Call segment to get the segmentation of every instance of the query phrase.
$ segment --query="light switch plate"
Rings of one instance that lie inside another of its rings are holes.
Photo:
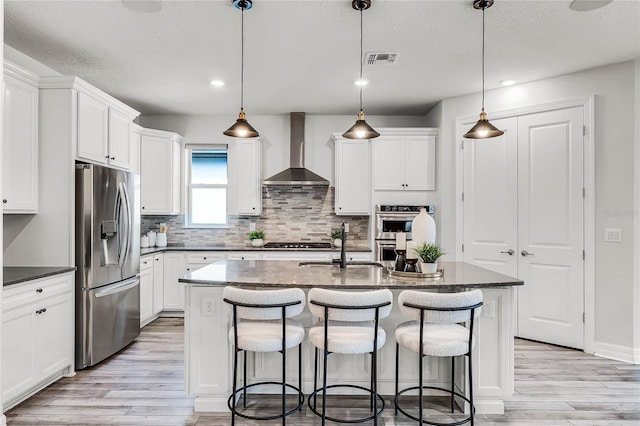
[[[256,222],[250,222],[250,232],[255,231],[256,229]]]
[[[605,231],[605,242],[614,242],[621,243],[622,241],[622,229],[618,229],[606,228]]]

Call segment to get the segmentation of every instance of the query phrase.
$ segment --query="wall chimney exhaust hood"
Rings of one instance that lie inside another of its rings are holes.
[[[329,186],[329,181],[307,169],[304,166],[305,161],[304,152],[305,112],[290,112],[290,168],[268,178],[263,181],[264,184],[270,186]]]

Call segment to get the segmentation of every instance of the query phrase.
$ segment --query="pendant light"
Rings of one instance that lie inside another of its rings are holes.
[[[485,94],[485,10],[493,5],[494,0],[475,0],[473,3],[473,8],[482,10],[482,87],[482,108],[478,122],[462,137],[473,139],[480,139],[491,138],[503,135],[505,133],[498,129],[489,122],[484,108]]]
[[[258,137],[259,133],[249,124],[246,118],[243,106],[244,104],[244,11],[252,8],[252,0],[234,0],[233,3],[234,7],[241,10],[242,14],[241,23],[241,106],[238,119],[235,124],[234,124],[224,132],[225,135],[240,138],[251,138]]]
[[[356,123],[345,132],[342,136],[349,139],[373,139],[381,135],[366,123],[363,110],[362,91],[362,85],[360,85],[360,111]],[[363,81],[363,11],[371,7],[371,0],[352,0],[352,8],[360,12],[360,54],[359,58],[360,62],[360,81]]]

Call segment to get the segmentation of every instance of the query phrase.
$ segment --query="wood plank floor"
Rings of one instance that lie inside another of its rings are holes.
[[[78,372],[75,377],[63,379],[6,413],[8,425],[195,425],[219,426],[231,424],[228,415],[201,415],[193,412],[193,400],[185,394],[183,382],[183,319],[163,318],[155,321],[143,329],[139,339],[125,350],[94,368]],[[506,415],[476,415],[476,425],[515,425],[519,426],[540,425],[589,426],[640,425],[640,367],[595,357],[577,351],[516,339],[515,362],[516,381],[514,398],[506,403]],[[409,425],[416,424],[401,416],[394,418],[392,404],[387,400],[387,406],[379,425]],[[289,417],[287,423],[291,425],[319,425],[320,421],[308,410]],[[362,403],[354,398],[340,398],[339,403],[350,406]],[[239,420],[238,425],[253,425],[258,423]],[[280,424],[274,421],[258,424]]]

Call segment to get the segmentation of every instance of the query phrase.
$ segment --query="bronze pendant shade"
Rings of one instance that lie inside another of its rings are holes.
[[[372,139],[381,135],[368,124],[367,124],[364,117],[362,95],[362,86],[360,86],[360,111],[357,120],[354,125],[349,128],[342,136],[349,139]],[[371,0],[352,0],[352,8],[360,12],[360,80],[362,80],[363,72],[363,17],[362,12],[371,7]]]
[[[241,10],[242,14],[241,23],[241,105],[238,120],[222,134],[238,138],[251,138],[258,137],[259,133],[247,122],[243,106],[244,102],[244,11],[252,8],[252,0],[233,0],[233,6]]]
[[[475,0],[472,6],[476,9],[481,9],[483,14],[482,27],[482,108],[478,122],[465,134],[463,136],[464,138],[475,139],[493,138],[504,134],[504,132],[498,129],[489,122],[484,108],[485,94],[485,21],[484,16],[485,10],[493,5],[494,0]]]

